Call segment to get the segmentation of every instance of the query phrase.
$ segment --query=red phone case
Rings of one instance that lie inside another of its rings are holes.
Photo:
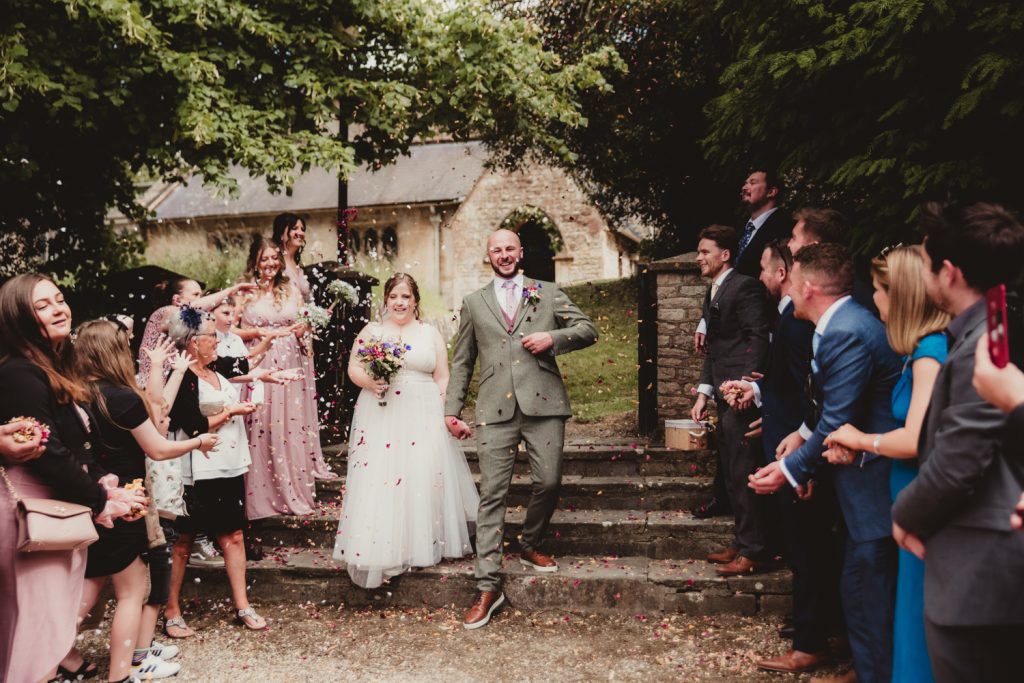
[[[1009,352],[1006,322],[1006,292],[1005,285],[1001,284],[990,289],[986,296],[988,347],[992,363],[1001,369],[1009,363]]]

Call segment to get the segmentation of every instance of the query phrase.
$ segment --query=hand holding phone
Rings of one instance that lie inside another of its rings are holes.
[[[992,362],[997,368],[1004,368],[1009,362],[1009,350],[1007,332],[1006,297],[1006,289],[1004,283],[989,289],[986,295],[987,329],[988,348]]]

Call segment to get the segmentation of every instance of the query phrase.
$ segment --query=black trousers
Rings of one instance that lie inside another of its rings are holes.
[[[1024,680],[1024,667],[1021,666],[1019,648],[1024,641],[1024,625],[944,626],[936,625],[925,616],[925,625],[929,654],[935,679],[939,683],[1009,683]]]
[[[745,437],[751,422],[757,419],[759,413],[755,409],[739,412],[728,408],[724,401],[719,401],[720,420],[717,435],[720,463],[726,488],[735,519],[736,535],[733,545],[744,557],[755,560],[767,559],[763,509],[765,505],[763,498],[748,487],[748,477],[760,464],[762,449],[758,440]]]

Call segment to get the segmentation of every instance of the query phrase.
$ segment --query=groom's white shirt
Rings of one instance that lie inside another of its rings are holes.
[[[508,316],[514,317],[518,309],[518,305],[522,296],[524,277],[523,273],[519,272],[510,280],[515,283],[513,289],[514,301],[517,303],[516,308],[512,310],[508,310],[507,303],[507,294],[504,285],[507,280],[496,275],[493,279],[493,285],[497,302],[505,311]]]

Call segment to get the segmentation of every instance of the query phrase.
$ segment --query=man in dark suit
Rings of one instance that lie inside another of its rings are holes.
[[[699,421],[707,416],[706,404],[709,398],[714,398],[719,406],[718,463],[736,520],[736,536],[732,545],[723,551],[709,555],[709,561],[721,564],[717,571],[722,575],[748,574],[758,570],[765,557],[765,543],[762,514],[758,511],[756,497],[746,488],[746,478],[755,468],[759,459],[756,440],[744,437],[747,427],[757,416],[756,410],[735,411],[727,409],[718,387],[729,379],[763,371],[768,349],[768,326],[764,288],[757,280],[737,273],[731,266],[737,243],[737,233],[732,227],[712,225],[701,232],[697,259],[702,275],[712,280],[703,304],[703,315],[708,324],[707,347],[697,398],[692,410],[693,419]]]
[[[793,221],[787,212],[778,207],[784,189],[781,181],[774,172],[765,168],[755,168],[748,175],[741,189],[740,198],[748,218],[741,234],[733,260],[734,266],[739,273],[752,278],[760,278],[760,260],[764,247],[773,240],[789,237]],[[730,514],[721,471],[714,478],[712,499],[694,510],[694,517],[701,518]],[[705,338],[707,330],[707,321],[703,318],[698,324],[694,339],[696,352],[705,351]]]
[[[820,243],[806,246],[795,255],[791,292],[796,316],[814,323],[811,385],[818,419],[810,419],[782,442],[797,448],[782,452],[785,457],[750,475],[750,488],[760,493],[773,493],[787,482],[800,493],[822,463],[823,442],[830,433],[848,421],[867,432],[883,433],[896,427],[891,410],[891,392],[900,372],[900,360],[888,345],[884,327],[870,312],[852,300],[853,266],[849,251],[841,245]],[[857,679],[861,683],[889,683],[891,676],[893,619],[897,552],[888,531],[891,525],[889,483],[890,460],[862,452],[849,465],[834,469],[835,490],[848,532],[840,588],[840,592]]]
[[[838,601],[839,555],[834,527],[838,511],[828,465],[821,465],[816,473],[813,495],[802,500],[790,486],[782,488],[769,498],[767,535],[770,545],[780,548],[793,573],[793,647],[780,656],[763,659],[756,664],[762,669],[785,672],[800,672],[815,668],[826,661],[826,637],[837,629],[839,610]],[[768,243],[762,254],[760,278],[772,300],[777,302],[778,316],[774,324],[768,364],[764,377],[756,383],[737,381],[727,383],[723,390],[731,406],[740,405],[734,390],[742,391],[759,403],[762,413],[763,465],[776,461],[776,449],[784,437],[797,430],[812,408],[806,389],[806,381],[811,371],[813,323],[796,318],[790,294],[792,257],[784,238]]]
[[[796,254],[803,246],[816,243],[830,243],[839,244],[849,247],[850,233],[849,223],[843,214],[837,210],[806,207],[794,212],[792,230],[788,244],[791,253]],[[879,317],[877,308],[873,299],[874,290],[869,279],[863,276],[855,268],[853,288],[851,293],[854,300],[862,306],[868,309],[875,317]]]
[[[1012,532],[1009,519],[1020,494],[1019,464],[1003,452],[1003,413],[982,399],[972,385],[977,341],[986,334],[985,291],[999,283],[1008,283],[1019,277],[1024,255],[1024,227],[1013,215],[996,205],[978,204],[962,209],[926,204],[919,219],[925,235],[923,277],[930,300],[954,317],[947,330],[951,351],[939,372],[919,441],[920,467],[918,476],[900,493],[893,507],[893,534],[901,546],[925,559],[925,625],[933,671],[937,681],[1020,681],[1020,645],[1024,640],[1024,535]]]

